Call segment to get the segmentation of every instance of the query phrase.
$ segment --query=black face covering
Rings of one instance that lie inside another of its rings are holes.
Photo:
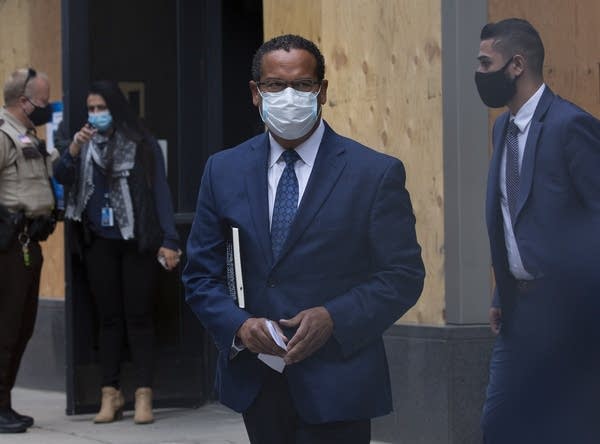
[[[28,99],[33,106],[34,106],[34,110],[28,115],[29,120],[36,126],[40,126],[45,124],[49,122],[52,118],[52,110],[50,104],[45,107],[39,107],[34,104]]]
[[[475,80],[480,97],[484,104],[492,108],[499,108],[505,106],[508,102],[516,94],[516,82],[517,78],[511,79],[506,75],[505,70],[512,61],[512,56],[503,67],[496,71],[484,73],[480,72],[475,72]]]

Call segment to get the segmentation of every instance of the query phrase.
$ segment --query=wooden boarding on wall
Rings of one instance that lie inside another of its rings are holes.
[[[527,19],[539,32],[545,47],[544,75],[546,83],[558,94],[573,102],[600,118],[600,49],[600,3],[596,0],[546,0],[542,3],[538,0],[489,0],[488,11],[490,21],[498,21],[505,18],[516,17]]]
[[[58,223],[55,231],[46,241],[41,244],[44,258],[40,287],[40,297],[56,299],[64,299],[65,285],[65,280],[64,267],[65,263],[64,252],[64,223]]]
[[[27,1],[0,1],[0,68],[1,84],[16,68],[31,67],[48,75],[51,86],[51,101],[62,101],[61,40],[61,0],[31,0]],[[65,292],[64,267],[64,250],[62,224],[59,224],[56,231],[46,242],[42,243],[44,258],[40,288],[41,297],[64,299]],[[42,136],[46,134],[44,128],[38,128],[37,133]]]
[[[264,12],[265,39],[286,32],[298,33],[314,40],[320,47],[326,61],[326,77],[329,81],[328,103],[324,108],[324,117],[336,131],[375,149],[400,158],[406,167],[407,183],[417,220],[417,232],[427,270],[427,277],[423,294],[417,305],[401,321],[440,325],[444,323],[445,293],[444,252],[443,136],[441,42],[441,5],[439,0],[396,0],[392,1],[350,0],[311,0],[311,7],[293,8],[298,2],[275,0],[264,0]]]
[[[314,42],[319,45],[321,41],[321,0],[263,0],[263,17],[264,39],[266,41],[276,36],[284,34],[298,34]]]

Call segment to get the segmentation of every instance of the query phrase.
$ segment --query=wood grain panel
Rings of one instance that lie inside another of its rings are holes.
[[[444,265],[444,200],[443,193],[441,41],[441,0],[324,0],[311,3],[315,6],[307,18],[305,7],[294,14],[290,1],[265,1],[265,36],[273,36],[272,31],[295,32],[306,36],[321,35],[321,41],[317,41],[326,59],[326,77],[329,81],[328,97],[329,101],[324,110],[324,117],[337,132],[355,139],[375,149],[398,157],[404,162],[407,172],[407,187],[411,195],[417,220],[417,229],[428,274],[423,294],[418,304],[401,320],[411,322],[443,325],[445,300]],[[321,30],[315,30],[315,17],[320,15]],[[289,25],[289,29],[279,25],[283,22]]]
[[[47,298],[58,299],[64,299],[65,292],[64,243],[64,227],[62,222],[57,224],[55,232],[49,237],[47,241],[41,244],[44,258],[40,287],[40,296]]]
[[[29,66],[30,62],[30,50],[31,46],[29,29],[30,30],[29,16],[30,6],[29,2],[22,0],[6,0],[0,2],[0,81],[4,84],[5,79],[17,68]]]
[[[320,45],[321,41],[321,6],[322,0],[263,0],[263,17],[264,39],[266,41],[273,37],[284,34],[298,34]]]
[[[3,84],[8,75],[18,68],[31,66],[46,73],[49,77],[51,85],[51,101],[62,101],[61,42],[60,21],[61,11],[61,0],[0,0],[0,80]],[[44,261],[40,291],[42,297],[64,299],[64,255],[62,223],[47,242],[43,243]],[[37,131],[41,138],[45,138],[45,127],[40,127]]]
[[[545,80],[555,92],[565,98],[574,102],[600,118],[600,31],[600,3],[596,0],[545,0],[542,8],[539,0],[489,0],[489,20],[496,21],[510,17],[526,18],[540,33],[546,52],[544,67]]]

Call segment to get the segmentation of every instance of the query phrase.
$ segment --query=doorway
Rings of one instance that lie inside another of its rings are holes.
[[[117,81],[150,131],[163,145],[178,232],[184,249],[193,218],[198,187],[206,160],[213,153],[241,142],[262,130],[248,90],[251,58],[262,41],[262,2],[258,0],[206,0],[135,0],[124,2],[117,0],[62,0],[64,121],[69,134],[73,134],[86,120],[85,99],[89,83],[94,80],[108,79]],[[162,272],[155,301],[156,353],[154,387],[156,407],[197,406],[212,398],[215,358],[215,350],[209,336],[185,303],[180,271],[173,273]],[[67,414],[92,412],[98,409],[100,380],[94,301],[85,276],[85,270],[76,252],[71,252],[72,227],[66,226],[66,270]],[[125,392],[132,394],[134,373],[128,356],[125,352],[122,365],[122,384]]]

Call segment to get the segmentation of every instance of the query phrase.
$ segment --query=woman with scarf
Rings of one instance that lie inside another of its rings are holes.
[[[166,178],[162,153],[156,141],[143,126],[128,104],[115,82],[99,81],[92,84],[87,98],[88,122],[74,136],[73,141],[55,166],[55,178],[69,188],[65,218],[80,222],[84,233],[83,256],[92,293],[95,298],[100,322],[99,351],[102,379],[101,409],[94,419],[94,423],[106,423],[121,418],[124,402],[119,380],[121,351],[126,333],[138,379],[135,395],[135,424],[153,423],[152,405],[153,341],[152,297],[157,285],[157,257],[165,269],[172,270],[178,265],[180,255],[178,234],[175,229],[172,203]]]

